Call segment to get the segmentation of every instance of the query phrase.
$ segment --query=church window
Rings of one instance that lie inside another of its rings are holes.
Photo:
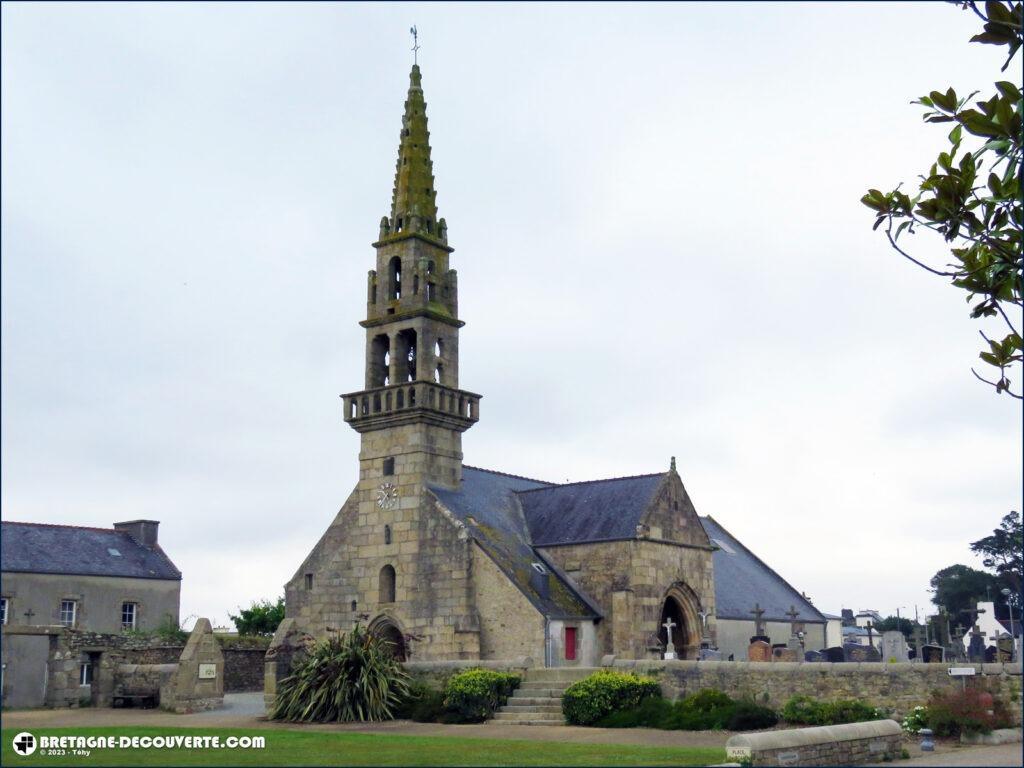
[[[434,351],[435,357],[439,358],[443,357],[443,348],[444,350],[442,339],[435,340]]]
[[[387,545],[391,544],[392,540],[392,533],[390,525],[385,525],[384,534],[384,543]]]
[[[413,294],[418,296],[419,290],[419,275],[414,275],[413,280]]]
[[[306,573],[304,577],[304,583],[306,591],[312,590],[313,586],[313,573]]]
[[[433,275],[435,270],[435,262],[431,260],[428,262],[427,269],[427,275]]]
[[[389,457],[384,459],[383,466],[383,474],[386,476],[390,476],[394,475],[395,461],[394,457]]]
[[[434,376],[434,381],[437,383],[442,383],[443,373],[443,364],[438,364],[435,369]]]
[[[396,590],[395,585],[396,578],[395,569],[390,565],[385,565],[381,570],[379,576],[379,602],[384,603],[394,603]]]
[[[416,392],[415,388],[409,388],[409,406],[411,407],[416,405]]]
[[[429,234],[433,234],[433,225],[432,221],[428,219],[426,223],[426,227],[427,231]],[[426,191],[429,193],[429,190]]]
[[[358,605],[356,600],[352,600],[350,606],[351,611],[353,611],[353,612],[357,610],[357,605]]]
[[[390,348],[390,338],[385,334],[381,334],[373,338],[370,347],[370,387],[386,386],[389,382]]]
[[[396,256],[390,260],[389,265],[390,284],[389,289],[389,296],[391,300],[396,300],[401,298],[401,261],[400,257]],[[399,219],[399,228],[401,228],[401,219]]]
[[[431,302],[436,300],[436,285],[432,282],[427,282],[427,301]]]
[[[358,405],[357,400],[354,399],[350,401],[350,418],[354,418],[358,416]]]

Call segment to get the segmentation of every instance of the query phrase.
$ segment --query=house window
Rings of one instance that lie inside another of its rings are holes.
[[[89,686],[92,684],[93,674],[92,664],[89,662],[84,662],[80,664],[80,686]]]
[[[313,586],[313,574],[307,573],[305,576],[305,590],[312,590]]]
[[[8,598],[4,597],[5,598],[0,598],[0,624],[5,625],[8,623],[8,609],[9,603]]]
[[[122,630],[135,630],[137,621],[137,604],[133,602],[124,602],[122,605],[122,611],[121,622]]]
[[[60,607],[60,623],[65,626],[70,627],[75,626],[77,614],[77,602],[73,600],[62,600]]]

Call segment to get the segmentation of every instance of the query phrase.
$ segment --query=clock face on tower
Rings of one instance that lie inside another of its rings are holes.
[[[382,509],[392,509],[398,504],[398,488],[393,484],[388,482],[380,485],[378,489],[377,500],[378,507]]]

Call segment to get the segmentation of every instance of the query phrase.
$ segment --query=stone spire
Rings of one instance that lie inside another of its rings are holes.
[[[419,66],[414,64],[410,74],[410,84],[403,119],[390,218],[381,222],[381,237],[410,233],[420,234],[446,242],[445,222],[437,220],[436,194],[430,154],[429,137]]]

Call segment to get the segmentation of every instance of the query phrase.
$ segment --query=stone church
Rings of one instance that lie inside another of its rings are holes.
[[[361,435],[359,483],[286,587],[286,616],[314,638],[361,623],[392,643],[400,657],[420,660],[533,658],[537,664],[595,666],[606,653],[638,659],[673,651],[679,658],[694,658],[730,635],[735,657],[744,659],[755,616],[779,623],[783,643],[791,632],[785,612],[800,615],[810,648],[824,645],[824,617],[789,585],[711,520],[699,518],[675,467],[646,475],[558,485],[462,464],[461,434],[479,421],[481,395],[460,388],[458,286],[445,218],[438,218],[421,72],[414,64],[404,110],[390,215],[381,219],[374,268],[367,279],[365,370],[363,389],[343,395],[345,421]],[[728,584],[729,594],[716,594],[716,574]],[[821,640],[812,631],[820,623]]]

